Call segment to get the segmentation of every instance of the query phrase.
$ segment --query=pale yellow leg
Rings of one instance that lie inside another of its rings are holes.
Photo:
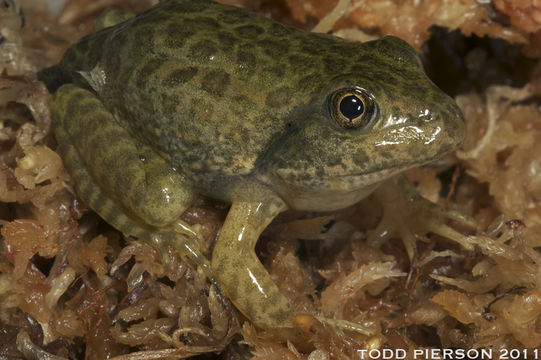
[[[257,257],[254,248],[260,234],[272,220],[286,206],[279,200],[261,202],[233,202],[214,249],[211,264],[215,274],[224,291],[239,310],[257,326],[265,329],[270,328],[293,327],[288,320],[293,314],[293,310],[287,299],[283,296]]]
[[[411,260],[416,255],[416,238],[415,234],[433,232],[456,242],[468,250],[473,250],[473,246],[466,235],[461,234],[446,224],[446,220],[453,220],[470,227],[475,227],[475,221],[471,218],[452,209],[448,209],[424,199],[404,176],[398,176],[383,183],[375,192],[376,197],[381,201],[384,209],[384,215],[376,229],[369,233],[367,243],[374,247],[378,247],[393,236],[400,236]]]

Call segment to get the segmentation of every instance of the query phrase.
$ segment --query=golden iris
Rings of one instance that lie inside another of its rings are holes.
[[[358,88],[348,88],[335,91],[331,96],[329,100],[329,112],[334,121],[342,128],[353,129],[363,128],[370,124],[375,114],[375,104],[373,99],[365,90]]]

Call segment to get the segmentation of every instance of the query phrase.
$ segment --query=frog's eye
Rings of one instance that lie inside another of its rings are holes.
[[[328,103],[330,116],[340,127],[348,129],[356,129],[365,127],[370,124],[376,112],[376,106],[374,100],[365,90],[358,88],[348,88],[335,91],[330,97]]]

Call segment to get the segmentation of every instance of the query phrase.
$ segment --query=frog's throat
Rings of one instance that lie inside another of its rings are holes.
[[[305,211],[332,211],[344,208],[353,205],[372,193],[378,187],[381,182],[405,169],[401,168],[386,169],[369,173],[355,175],[351,174],[323,178],[315,176],[313,177],[307,177],[303,175],[295,174],[294,170],[281,169],[276,172],[277,176],[273,180],[273,187],[288,206],[293,209]]]

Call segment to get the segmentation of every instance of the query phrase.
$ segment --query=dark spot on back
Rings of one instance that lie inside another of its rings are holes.
[[[144,66],[137,70],[136,71],[136,86],[140,88],[144,88],[148,81],[148,80],[157,70],[163,64],[164,60],[156,59],[152,59],[147,62]]]
[[[172,23],[167,26],[166,30],[166,34],[165,45],[170,48],[180,48],[184,47],[187,39],[194,35],[194,30],[187,28],[179,27],[176,23]]]
[[[237,71],[240,75],[251,76],[255,73],[256,59],[253,53],[242,50],[238,50],[236,57],[237,67]]]
[[[258,47],[262,49],[265,54],[274,58],[279,58],[285,56],[288,50],[288,43],[283,41],[279,41],[270,39],[265,39],[257,42]]]
[[[262,69],[262,74],[267,75],[277,79],[281,78],[284,76],[285,72],[283,65],[277,64],[275,65],[266,67]]]
[[[216,35],[218,39],[219,46],[222,48],[228,49],[232,48],[235,44],[237,40],[237,39],[232,33],[225,31],[221,31],[216,34]]]
[[[220,29],[221,25],[214,19],[210,17],[200,16],[201,17],[197,17],[194,19],[194,23],[196,23],[198,27],[203,28],[207,31],[211,31],[214,32]]]
[[[290,54],[287,58],[288,63],[297,68],[304,68],[308,65],[312,63],[313,63],[313,59],[311,56],[297,53],[292,53],[294,54]]]
[[[216,45],[213,41],[209,40],[201,40],[189,46],[189,53],[188,57],[193,60],[199,62],[207,62],[211,60],[213,56],[215,56],[218,51]]]
[[[305,53],[309,53],[313,55],[317,55],[319,54],[321,49],[320,45],[316,42],[311,40],[306,40],[301,43],[300,48],[301,52]]]
[[[239,26],[234,28],[234,33],[240,37],[251,39],[256,39],[260,34],[264,33],[264,29],[256,25],[242,25],[244,26]]]
[[[230,75],[224,71],[220,70],[209,70],[203,78],[202,84],[202,88],[206,91],[213,95],[223,96],[227,88],[230,83]]]
[[[191,80],[198,72],[198,68],[194,67],[186,67],[188,68],[177,69],[173,70],[167,77],[164,81],[166,86],[173,86],[185,83]]]

